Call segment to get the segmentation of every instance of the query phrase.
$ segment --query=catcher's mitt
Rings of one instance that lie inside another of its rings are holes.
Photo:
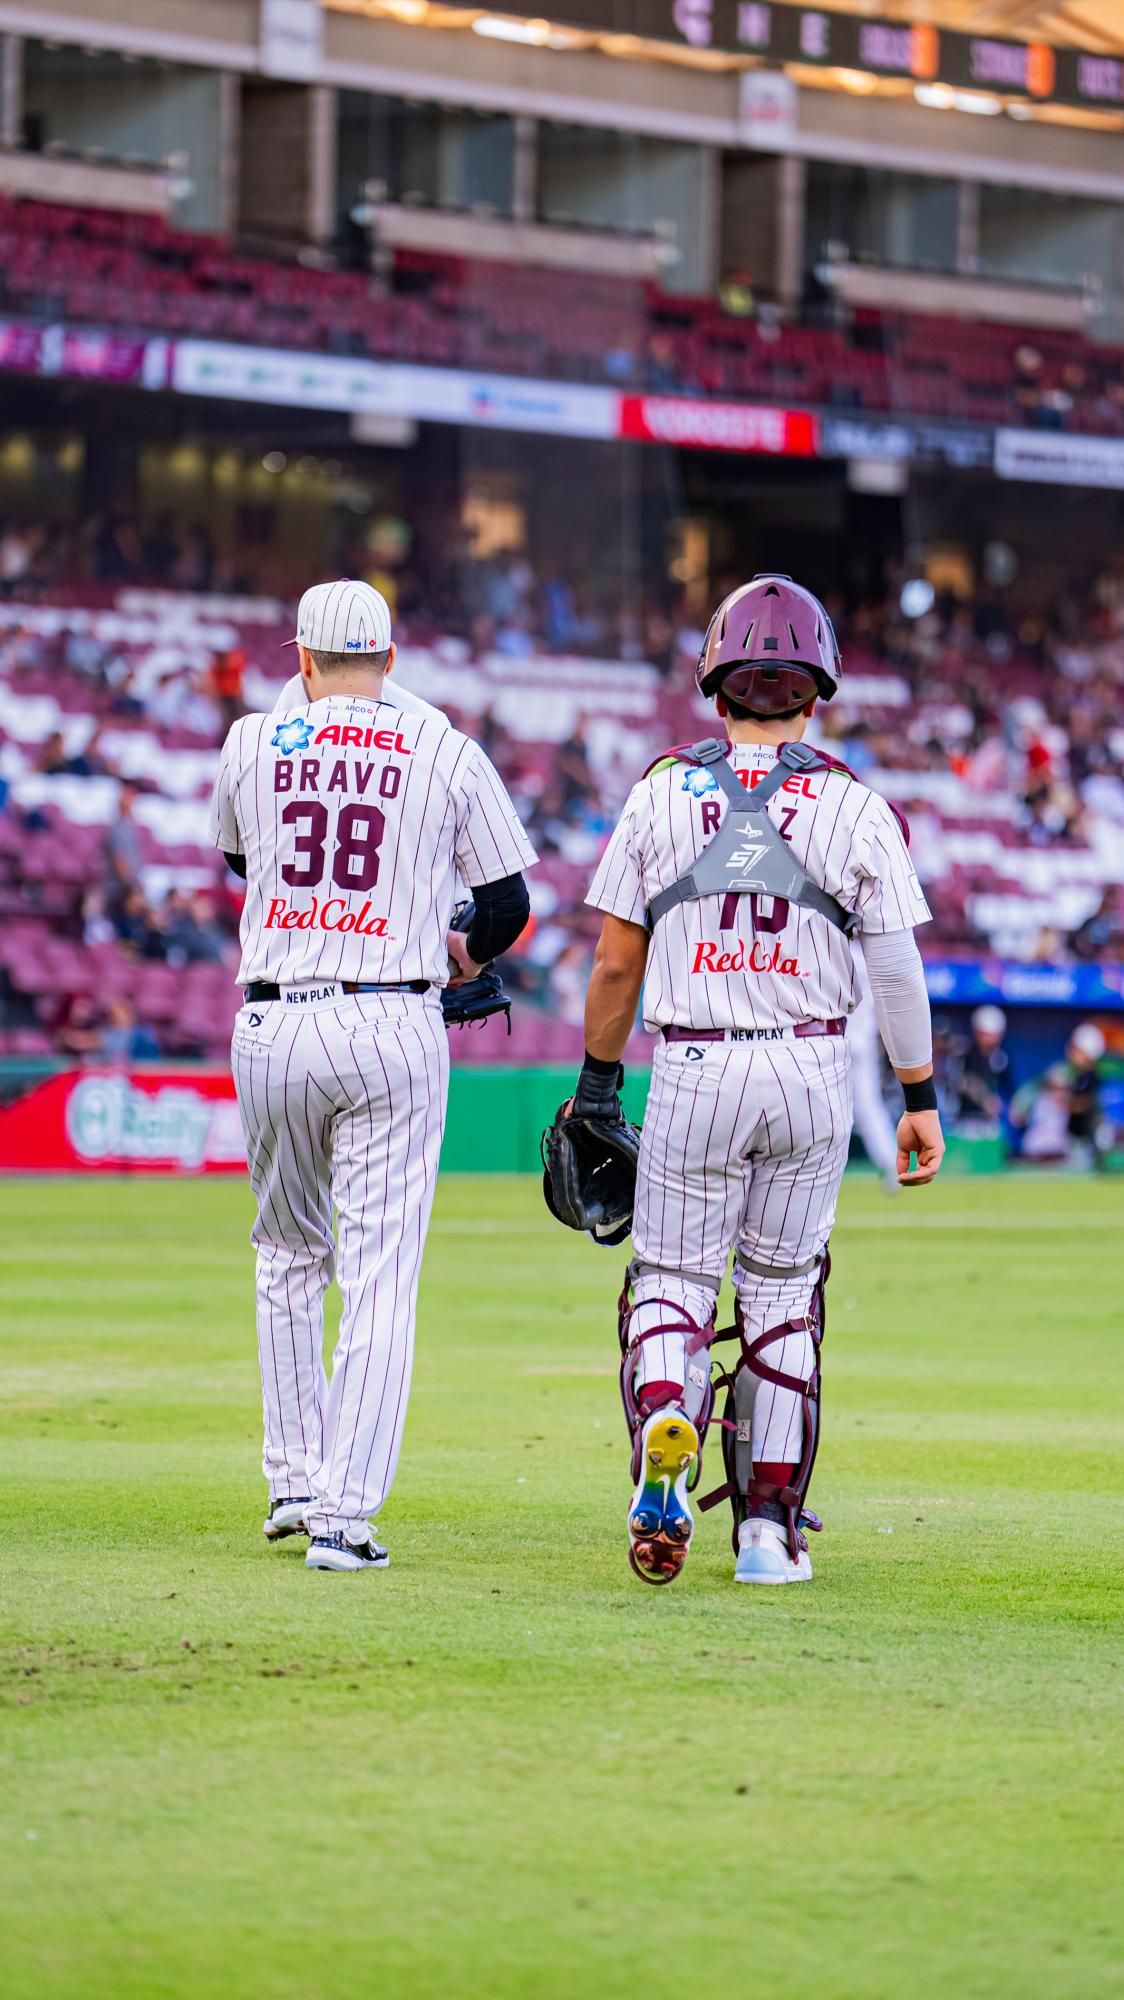
[[[444,988],[440,994],[444,1024],[447,1028],[481,1022],[496,1014],[502,1013],[506,1016],[507,1034],[511,1034],[511,1002],[505,991],[499,974],[492,964],[484,965],[476,977]],[[454,911],[449,928],[466,934],[475,916],[475,906],[470,901],[461,905]]]
[[[559,1108],[552,1126],[543,1133],[544,1196],[551,1213],[568,1228],[590,1233],[596,1243],[611,1247],[629,1234],[633,1210],[639,1142],[638,1129],[623,1118],[597,1118],[573,1114],[568,1102]]]

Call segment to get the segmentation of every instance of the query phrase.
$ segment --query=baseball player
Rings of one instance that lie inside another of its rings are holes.
[[[368,584],[346,580],[312,587],[301,599],[296,627],[303,695],[290,711],[236,721],[223,748],[213,799],[213,838],[248,884],[241,929],[243,1002],[232,1036],[232,1065],[257,1203],[257,1330],[262,1375],[269,1541],[307,1531],[309,1568],[350,1571],[383,1567],[389,1559],[370,1527],[393,1482],[406,1414],[418,1278],[445,1117],[449,1059],[439,995],[449,978],[468,980],[519,936],[530,908],[522,872],[536,858],[503,785],[483,751],[441,718],[388,704],[383,683],[395,656],[387,604]],[[344,1306],[330,1383],[322,1365],[324,1290],[337,1269]],[[476,912],[466,932],[449,930],[458,871],[472,889]],[[338,1264],[331,1231],[334,1204],[339,1232]]]
[[[727,1381],[724,1487],[735,1511],[736,1580],[767,1585],[809,1580],[805,1503],[818,1438],[820,1346],[829,1243],[853,1115],[846,1028],[858,995],[850,936],[859,935],[882,1038],[906,1094],[895,1161],[901,1186],[930,1182],[944,1151],[932,1077],[930,1008],[913,929],[930,915],[894,810],[835,761],[800,742],[817,701],[834,695],[842,670],[832,626],[819,600],[784,576],[762,576],[730,595],[710,622],[696,676],[729,736],[663,757],[632,791],[588,894],[604,919],[586,1006],[586,1052],[571,1113],[602,1122],[619,1117],[620,1062],[643,987],[645,1024],[659,1035],[639,1153],[632,1234],[635,1252],[622,1302],[623,1395],[633,1437],[635,1489],[629,1513],[630,1561],[645,1580],[664,1583],[681,1570],[694,1528],[687,1493],[711,1410],[710,1358],[716,1300],[732,1250],[741,1353]]]

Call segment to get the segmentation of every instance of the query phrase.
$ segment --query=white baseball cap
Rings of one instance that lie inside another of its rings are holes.
[[[382,594],[364,581],[345,579],[311,586],[301,597],[298,609],[296,636],[286,644],[301,644],[315,651],[363,655],[386,651],[391,643],[391,620],[389,607]]]
[[[1075,1049],[1091,1061],[1096,1062],[1105,1054],[1106,1040],[1101,1030],[1094,1023],[1083,1023],[1075,1028],[1069,1039],[1067,1046]]]
[[[1001,1008],[992,1004],[985,1004],[976,1008],[971,1017],[971,1027],[981,1033],[1002,1036],[1007,1030],[1007,1016]]]

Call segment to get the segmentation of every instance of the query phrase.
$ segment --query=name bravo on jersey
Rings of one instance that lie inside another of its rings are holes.
[[[378,771],[376,795],[383,799],[394,799],[400,790],[403,774],[401,766],[394,763],[377,764],[353,759],[337,759],[330,768],[313,758],[282,757],[274,765],[273,789],[275,794],[298,793],[318,795],[337,793],[364,797]]]

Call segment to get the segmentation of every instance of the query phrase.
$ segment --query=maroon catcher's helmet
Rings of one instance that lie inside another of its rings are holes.
[[[841,675],[840,653],[831,622],[820,600],[786,575],[763,573],[725,598],[710,622],[696,671],[697,686],[708,699],[720,692],[759,716],[768,717],[798,708],[817,695],[829,700],[835,694]]]

